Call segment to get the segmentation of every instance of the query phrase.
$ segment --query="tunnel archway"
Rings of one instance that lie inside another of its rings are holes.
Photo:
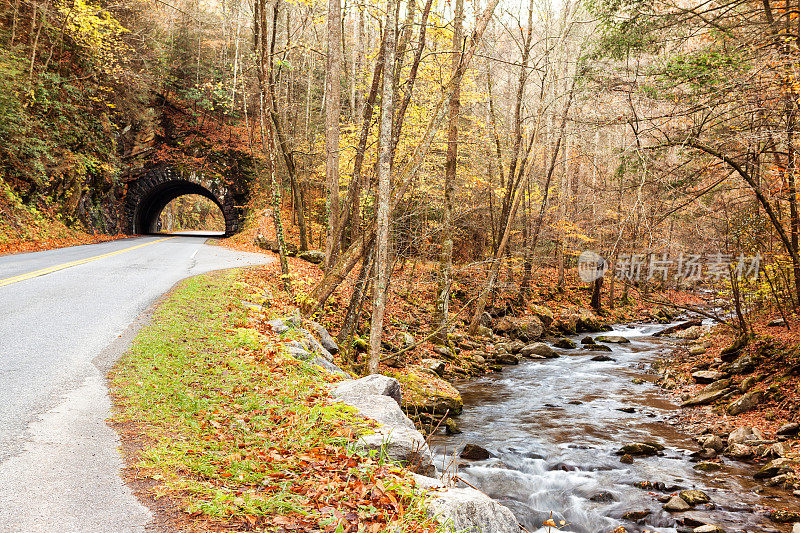
[[[195,173],[184,175],[171,168],[159,168],[150,170],[130,184],[126,196],[124,219],[125,231],[132,234],[144,234],[157,232],[156,224],[162,210],[173,200],[184,195],[195,194],[208,198],[219,207],[225,220],[225,235],[229,236],[240,230],[243,214],[243,210],[235,205],[234,196],[229,189],[210,179],[206,179]]]

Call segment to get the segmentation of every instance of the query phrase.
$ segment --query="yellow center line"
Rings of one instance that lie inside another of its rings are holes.
[[[111,257],[122,253],[167,240],[171,239],[176,237],[167,237],[158,240],[99,255],[78,260],[38,270],[32,272],[11,277],[0,280],[0,287],[18,282],[52,273],[64,269],[101,259]]]

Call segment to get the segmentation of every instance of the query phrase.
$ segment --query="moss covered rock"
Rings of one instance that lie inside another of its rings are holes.
[[[448,382],[430,374],[423,369],[410,367],[391,375],[399,381],[403,395],[403,408],[410,415],[425,413],[435,415],[455,415],[460,414],[463,408],[463,401],[458,391]]]

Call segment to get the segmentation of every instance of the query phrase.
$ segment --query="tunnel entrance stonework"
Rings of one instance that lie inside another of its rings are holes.
[[[195,194],[203,196],[214,202],[221,210],[225,220],[225,235],[230,236],[242,229],[244,211],[233,190],[219,179],[209,178],[197,173],[182,173],[171,167],[160,167],[148,170],[133,181],[129,182],[125,200],[123,218],[123,231],[130,234],[144,234],[156,232],[156,223],[162,210],[174,199],[187,194]]]

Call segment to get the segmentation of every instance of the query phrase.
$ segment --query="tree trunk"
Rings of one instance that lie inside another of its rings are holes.
[[[342,31],[341,0],[329,0],[328,5],[327,30],[327,59],[325,115],[326,132],[325,133],[327,208],[328,219],[326,229],[325,259],[324,266],[326,272],[335,260],[338,247],[335,243],[335,229],[337,225],[339,216],[339,123],[341,108],[341,94],[342,46]]]
[[[455,85],[450,96],[449,111],[448,143],[446,156],[443,198],[442,243],[441,248],[438,275],[438,294],[436,302],[433,328],[436,332],[431,342],[448,345],[448,330],[447,326],[451,285],[453,244],[453,230],[452,199],[457,170],[458,148],[458,121],[460,110],[460,89],[463,72],[460,68],[463,33],[463,0],[455,0],[452,45],[452,66],[455,79]]]
[[[378,183],[375,252],[375,273],[373,305],[370,332],[370,350],[367,370],[370,375],[378,372],[388,280],[389,225],[390,199],[390,180],[392,125],[394,110],[393,95],[393,85],[395,61],[395,45],[397,21],[396,14],[396,0],[390,0],[387,9],[385,51],[379,139],[380,139],[380,148],[377,173]]]

